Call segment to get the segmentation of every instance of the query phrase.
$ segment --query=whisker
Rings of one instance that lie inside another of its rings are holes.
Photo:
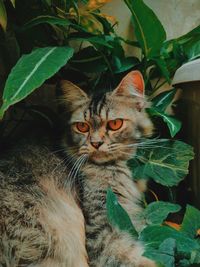
[[[88,155],[84,154],[80,156],[73,166],[71,171],[68,176],[67,182],[69,183],[70,187],[73,187],[74,183],[75,182],[77,177],[76,177],[82,166],[85,162],[86,158],[87,160],[87,156]]]
[[[68,175],[68,179],[71,179],[72,178],[77,166],[78,166],[79,163],[82,159],[83,158],[85,157],[85,154],[82,155],[77,159],[72,167],[72,168],[69,173]]]
[[[57,169],[62,165],[63,165],[65,170],[66,170],[66,167],[75,159],[76,155],[76,153],[69,155],[67,155],[61,160],[59,164],[57,164],[57,166],[53,169],[52,173],[54,174]]]
[[[74,173],[74,177],[75,179],[77,175],[83,165],[86,161],[87,157],[88,159],[87,155],[84,154],[84,156],[77,167],[76,172]]]

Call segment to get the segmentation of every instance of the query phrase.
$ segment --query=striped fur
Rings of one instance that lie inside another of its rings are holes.
[[[139,72],[132,72],[126,76],[114,91],[90,97],[78,87],[67,81],[62,81],[61,86],[63,93],[63,101],[66,105],[65,132],[61,141],[66,154],[63,161],[48,149],[41,146],[31,146],[26,144],[8,153],[0,162],[0,267],[130,267],[154,267],[155,263],[143,257],[144,247],[141,243],[134,239],[127,233],[122,232],[109,224],[106,213],[106,194],[108,187],[111,187],[118,197],[120,203],[128,213],[133,223],[139,231],[144,225],[138,217],[142,210],[140,203],[141,195],[132,179],[126,164],[127,160],[135,153],[138,141],[141,137],[150,135],[152,131],[152,125],[144,109],[147,104],[143,94],[143,81]],[[108,122],[119,118],[123,122],[119,130],[113,131],[108,127]],[[77,122],[87,123],[90,127],[88,132],[80,132],[77,126]]]
[[[143,257],[144,248],[142,244],[133,238],[127,233],[122,232],[118,229],[112,227],[108,221],[106,207],[106,193],[109,186],[117,195],[120,203],[128,213],[133,223],[138,230],[141,230],[144,226],[139,217],[142,210],[141,205],[141,195],[131,177],[131,174],[126,163],[129,158],[135,153],[138,141],[141,137],[148,136],[152,133],[152,125],[145,111],[147,104],[143,94],[134,87],[134,83],[130,85],[125,78],[117,88],[112,92],[108,92],[104,94],[93,95],[91,98],[85,95],[81,89],[78,89],[71,84],[63,82],[62,85],[69,120],[67,122],[67,139],[64,135],[63,142],[64,146],[72,151],[76,156],[77,162],[77,169],[81,169],[79,180],[82,187],[80,198],[82,210],[85,218],[86,226],[86,246],[89,258],[89,265],[92,267],[140,267],[151,267],[156,266],[154,262]],[[116,131],[111,130],[107,127],[109,120],[122,119],[123,123],[122,127]],[[88,132],[80,132],[76,125],[77,122],[83,122],[88,124],[90,128]],[[80,96],[82,102],[81,105],[76,105],[81,101],[72,101]],[[101,144],[98,148],[92,146],[93,142]],[[81,162],[81,157],[87,158],[87,163]],[[138,83],[143,85],[143,81]]]
[[[18,148],[10,153],[0,161],[0,262],[0,267],[88,267],[87,258],[87,254],[85,248],[85,238],[84,221],[82,213],[75,200],[73,193],[64,185],[67,175],[67,171],[62,162],[56,155],[50,152],[47,148],[27,145]]]

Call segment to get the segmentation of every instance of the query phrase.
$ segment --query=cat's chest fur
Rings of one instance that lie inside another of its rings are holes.
[[[86,209],[93,209],[93,210],[101,208],[102,212],[106,212],[106,196],[108,188],[111,188],[112,190],[117,196],[119,202],[127,212],[129,215],[136,228],[140,229],[141,220],[138,224],[138,216],[141,212],[141,208],[140,204],[141,200],[141,195],[131,177],[131,174],[125,162],[122,162],[117,164],[104,166],[93,165],[93,164],[88,165],[83,168],[84,179],[83,186],[83,204]]]

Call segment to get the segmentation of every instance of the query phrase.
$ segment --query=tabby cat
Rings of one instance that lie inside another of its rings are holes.
[[[142,229],[143,223],[138,219],[142,209],[140,204],[141,200],[141,195],[131,177],[131,173],[127,167],[126,163],[136,150],[138,140],[142,137],[151,135],[152,125],[145,111],[146,102],[144,96],[144,81],[139,71],[132,71],[125,77],[114,91],[89,97],[82,89],[67,81],[62,81],[61,86],[63,93],[63,101],[66,106],[66,132],[63,136],[62,142],[67,158],[67,163],[63,165],[63,159],[52,153],[50,149],[42,146],[24,145],[16,148],[6,155],[0,162],[0,203],[1,207],[0,218],[0,267],[7,267],[112,267],[152,267],[156,266],[154,262],[142,256],[144,249],[143,245],[128,234],[112,226],[107,219],[106,204],[106,193],[108,188],[112,189],[118,197],[120,203],[128,213],[133,223],[137,229]]]

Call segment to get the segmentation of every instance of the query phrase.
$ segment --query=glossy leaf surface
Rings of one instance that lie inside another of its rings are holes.
[[[147,58],[151,58],[155,56],[160,55],[159,54],[162,44],[166,38],[166,33],[161,23],[158,19],[157,17],[151,9],[141,0],[124,0],[130,10],[132,14],[134,29],[135,34],[138,41],[139,42],[144,54]]]
[[[2,117],[5,111],[12,105],[18,102],[23,99],[40,86],[41,86],[44,81],[49,78],[57,72],[62,66],[66,64],[68,60],[72,57],[73,53],[73,49],[69,47],[47,47],[35,49],[32,53],[22,56],[12,70],[6,82],[3,94],[3,104],[0,110],[0,117]]]

